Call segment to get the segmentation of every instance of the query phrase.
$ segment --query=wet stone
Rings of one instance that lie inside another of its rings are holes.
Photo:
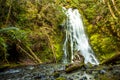
[[[68,80],[75,80],[71,77],[69,77]]]
[[[41,79],[43,77],[41,76],[38,76],[34,77],[34,79]]]
[[[94,77],[96,80],[98,78],[98,74],[95,74]]]
[[[99,74],[105,74],[107,72],[105,70],[101,70],[100,69]]]
[[[90,79],[86,79],[88,78],[84,76],[85,77],[80,78],[80,80],[88,80]]]
[[[94,72],[92,70],[88,70],[87,72],[86,70],[86,73],[91,74]]]
[[[82,73],[78,73],[76,74],[80,76],[81,74]]]
[[[76,75],[75,80],[77,80],[81,77],[77,76]]]

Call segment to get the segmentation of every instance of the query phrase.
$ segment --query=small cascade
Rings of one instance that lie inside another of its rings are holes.
[[[84,62],[85,64],[90,63],[94,65],[98,65],[99,63],[97,59],[95,58],[94,53],[89,44],[88,39],[86,36],[84,29],[84,28],[81,16],[79,13],[80,12],[76,9],[75,9],[70,8],[66,10],[65,8],[65,10],[66,16],[67,14],[67,19],[65,25],[65,39],[63,47],[64,54],[64,58],[63,59],[64,63],[72,62],[81,61],[79,60],[84,59]]]

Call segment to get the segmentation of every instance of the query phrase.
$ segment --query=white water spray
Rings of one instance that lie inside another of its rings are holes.
[[[81,55],[84,57],[84,62],[85,64],[90,63],[94,65],[98,65],[99,63],[97,59],[95,57],[93,51],[90,46],[87,38],[85,34],[83,23],[81,17],[81,15],[80,15],[78,10],[76,9],[72,10],[74,9],[70,8],[67,10],[65,11],[67,12],[65,12],[67,16],[67,21],[66,19],[65,27],[66,35],[63,47],[64,55],[64,63],[70,62],[74,62],[74,58],[76,54],[78,56]],[[79,56],[78,59],[80,58]]]

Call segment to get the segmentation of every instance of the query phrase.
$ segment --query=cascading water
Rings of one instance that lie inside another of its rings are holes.
[[[67,10],[65,10],[66,16],[67,14],[67,19],[65,25],[65,29],[66,35],[63,47],[64,55],[64,63],[73,62],[75,62],[75,58],[76,59],[80,60],[82,54],[82,57],[84,57],[84,62],[85,64],[90,63],[94,65],[98,65],[99,63],[97,59],[95,57],[93,53],[93,51],[90,46],[87,38],[85,34],[83,23],[81,17],[81,15],[80,15],[78,10],[76,9],[72,10],[74,9],[70,8]]]

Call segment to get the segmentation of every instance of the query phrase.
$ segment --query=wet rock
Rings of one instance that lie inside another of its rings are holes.
[[[59,71],[55,71],[53,74],[54,77],[56,78],[60,76],[60,72]]]
[[[86,73],[91,74],[94,72],[91,70],[87,70]]]
[[[105,70],[101,70],[100,69],[99,74],[105,74],[107,72]]]
[[[94,78],[97,79],[98,79],[98,74],[94,74]]]
[[[74,80],[74,78],[70,77],[69,76],[68,80]]]
[[[33,70],[34,68],[34,66],[30,66],[26,68],[29,70]]]
[[[87,77],[85,76],[80,79],[81,80],[87,80]]]

